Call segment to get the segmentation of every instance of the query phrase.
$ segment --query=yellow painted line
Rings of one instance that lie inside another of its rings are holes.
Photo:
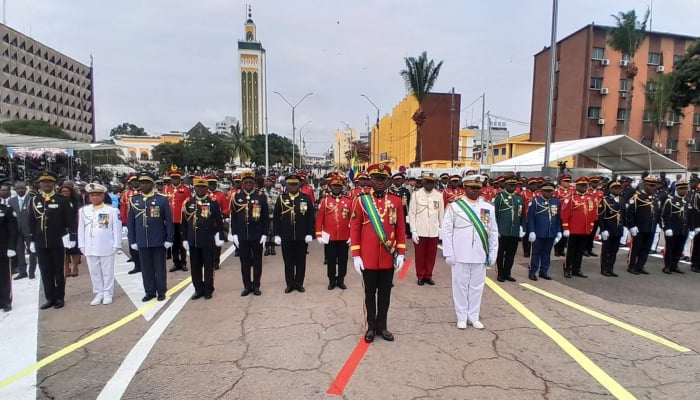
[[[155,299],[139,309],[119,320],[82,339],[79,341],[65,347],[10,377],[0,381],[0,389],[4,388],[47,365],[73,352],[98,339],[110,333],[132,321],[140,316],[145,312],[157,305],[157,301]],[[188,277],[176,285],[166,292],[167,296],[171,297],[191,282],[191,277]]]
[[[546,335],[550,338],[588,373],[613,395],[616,399],[636,399],[636,398],[598,366],[558,332],[541,319],[520,302],[504,290],[489,278],[487,278],[486,283],[492,290]]]
[[[537,293],[594,317],[609,323],[623,329],[640,336],[678,351],[681,352],[690,352],[692,350],[659,336],[623,322],[586,307],[573,302],[526,283],[523,283],[522,286]]]

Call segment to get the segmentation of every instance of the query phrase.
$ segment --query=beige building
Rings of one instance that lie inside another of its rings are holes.
[[[94,141],[95,129],[92,67],[79,62],[5,25],[0,24],[0,122],[15,120],[34,120],[47,121],[66,132],[72,137],[81,141],[90,142]]]
[[[112,138],[114,144],[120,147],[124,156],[128,161],[132,161],[140,163],[156,163],[160,160],[152,160],[152,152],[153,148],[160,144],[167,143],[177,143],[185,139],[183,133],[169,133],[158,136],[116,136]]]
[[[334,162],[334,167],[341,167],[339,166],[347,167],[351,165],[346,153],[350,150],[352,141],[358,140],[358,135],[355,129],[351,128],[347,128],[345,129],[336,131],[334,137],[335,137],[333,146]]]

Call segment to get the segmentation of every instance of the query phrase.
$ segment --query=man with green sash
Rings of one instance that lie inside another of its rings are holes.
[[[457,329],[465,329],[469,323],[476,329],[483,329],[484,327],[479,318],[480,308],[486,274],[486,267],[494,263],[498,250],[498,226],[495,219],[495,211],[492,205],[480,198],[481,190],[480,175],[472,175],[464,178],[465,196],[449,204],[446,208],[441,230],[441,235],[443,243],[443,255],[447,263],[451,266],[452,276],[452,290],[457,320]]]

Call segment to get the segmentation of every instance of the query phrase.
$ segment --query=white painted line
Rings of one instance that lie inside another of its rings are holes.
[[[2,367],[0,371],[0,381],[7,379],[17,371],[37,362],[37,353],[39,302],[40,274],[37,267],[36,279],[30,280],[26,278],[13,282],[13,310],[8,313],[0,312],[0,355],[2,355]],[[17,400],[33,400],[37,399],[36,386],[36,379],[37,375],[36,371],[9,386],[3,389],[1,398]]]
[[[143,284],[141,273],[129,275],[127,272],[134,268],[134,263],[131,262],[127,263],[128,255],[120,251],[115,258],[115,279],[137,309],[141,308],[145,304],[141,300],[145,294]],[[159,302],[156,306],[143,313],[144,318],[149,321],[164,307],[167,302]]]

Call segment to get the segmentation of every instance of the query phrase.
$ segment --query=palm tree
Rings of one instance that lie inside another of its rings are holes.
[[[435,83],[442,65],[443,61],[435,64],[434,60],[428,60],[426,51],[423,51],[418,58],[412,57],[404,57],[406,68],[399,73],[405,81],[407,90],[415,97],[419,105],[412,118],[416,124],[416,158],[413,166],[420,166],[422,159],[422,129],[426,116],[422,108],[423,103]]]
[[[673,110],[671,97],[673,92],[673,82],[674,78],[672,74],[662,74],[655,80],[650,80],[646,86],[646,97],[650,123],[653,127],[657,143],[661,143],[661,130],[666,125],[667,115]]]
[[[645,14],[640,22],[634,9],[627,12],[620,12],[616,15],[611,15],[616,21],[616,27],[612,28],[607,38],[607,42],[610,47],[622,53],[627,59],[626,75],[629,82],[629,91],[625,103],[625,111],[624,130],[623,134],[629,134],[629,128],[631,113],[631,108],[634,86],[634,81],[639,69],[635,66],[634,57],[645,39],[646,33],[646,27],[650,12],[648,8]]]
[[[240,163],[242,163],[249,160],[254,153],[253,147],[248,137],[246,137],[242,130],[239,121],[235,125],[231,126],[231,134],[228,140],[229,144],[231,147],[231,161],[237,158]]]

